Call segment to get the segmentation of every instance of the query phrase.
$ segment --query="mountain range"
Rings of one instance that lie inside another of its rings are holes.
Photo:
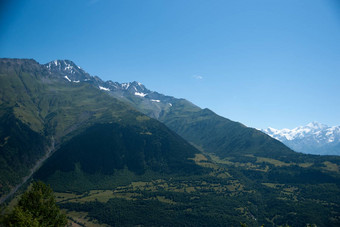
[[[220,145],[214,146],[216,140],[223,140],[223,138],[215,138],[219,135],[232,134],[223,129],[218,129],[215,124],[213,129],[209,130],[209,134],[214,133],[216,129],[225,131],[222,133],[216,133],[212,137],[214,141],[203,141],[208,144],[202,144],[202,138],[193,138],[196,125],[187,124],[195,115],[202,115],[202,111],[209,118],[215,118],[227,125],[229,120],[218,116],[208,109],[203,110],[188,101],[184,99],[179,99],[148,90],[143,84],[136,82],[121,83],[110,81],[103,81],[98,77],[92,77],[78,66],[71,61],[67,60],[56,60],[44,65],[51,72],[60,72],[65,80],[71,83],[87,82],[117,98],[129,103],[143,113],[164,123],[170,128],[191,142],[207,150],[213,151],[221,155],[226,148]],[[331,127],[315,122],[290,130],[286,129],[279,130],[270,127],[261,131],[280,141],[295,151],[309,154],[332,155],[340,155],[340,126]],[[181,113],[180,117],[174,115],[174,110],[179,106]],[[204,119],[194,124],[204,123]],[[183,116],[184,109],[187,116]],[[230,145],[226,145],[230,151]]]
[[[109,81],[103,81],[97,76],[92,77],[71,61],[66,61],[61,60],[48,63],[44,65],[51,73],[61,73],[61,78],[64,82],[72,84],[81,82],[90,84],[94,87],[120,100],[130,104],[130,105],[148,116],[161,122],[198,148],[206,152],[213,153],[221,157],[225,157],[229,155],[243,155],[247,153],[251,154],[266,155],[269,157],[284,158],[288,153],[292,156],[297,154],[277,141],[272,139],[265,134],[255,129],[247,127],[242,124],[217,115],[209,109],[203,109],[184,99],[179,99],[148,90],[144,85],[138,82],[121,83]]]
[[[272,137],[282,142],[289,147],[295,151],[309,154],[330,155],[340,155],[340,126],[336,126],[330,127],[326,125],[315,122],[313,122],[303,126],[297,127],[293,129],[275,129],[270,127],[261,131],[266,133]]]
[[[21,185],[33,178],[50,184],[55,191],[59,205],[68,211],[70,221],[87,226],[93,219],[98,224],[114,226],[203,226],[238,226],[241,222],[251,226],[259,226],[263,224],[270,226],[290,225],[301,226],[311,223],[320,226],[338,226],[340,222],[339,196],[340,190],[340,156],[319,156],[297,153],[279,141],[258,130],[220,116],[208,109],[202,109],[189,101],[151,91],[138,82],[121,83],[103,80],[89,74],[70,60],[56,60],[43,65],[31,59],[0,59],[0,192],[1,204],[12,196]]]

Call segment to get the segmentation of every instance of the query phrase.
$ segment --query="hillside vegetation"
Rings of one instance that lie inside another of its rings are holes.
[[[82,226],[90,225],[120,226],[239,226],[242,222],[249,226],[283,226],[287,225],[304,227],[308,224],[320,226],[340,226],[340,157],[306,155],[297,153],[259,131],[219,116],[207,109],[202,109],[183,99],[178,99],[151,92],[137,82],[121,85],[111,82],[103,82],[97,77],[91,77],[79,68],[73,76],[59,70],[71,68],[72,61],[51,64],[41,65],[33,60],[15,59],[0,59],[0,67],[0,163],[0,182],[2,198],[28,175],[33,167],[42,166],[32,177],[52,185],[58,205],[65,211],[70,222]],[[137,85],[143,90],[136,93]]]
[[[55,147],[52,153],[78,134],[85,133],[86,143],[74,145],[70,144],[65,148],[57,152],[63,154],[71,159],[76,156],[75,160],[68,162],[69,166],[63,168],[72,169],[77,162],[89,168],[88,162],[96,163],[97,167],[101,165],[100,160],[108,163],[99,169],[94,168],[90,169],[85,168],[86,171],[95,172],[111,173],[116,168],[122,168],[128,163],[129,168],[141,173],[152,163],[152,167],[164,171],[176,168],[177,162],[185,169],[185,165],[194,166],[193,162],[186,160],[199,151],[159,122],[150,118],[135,110],[131,107],[86,83],[69,83],[57,74],[51,73],[43,66],[32,60],[10,59],[1,59],[0,64],[1,94],[0,98],[1,112],[0,139],[1,143],[0,150],[1,154],[0,158],[1,164],[0,171],[1,195],[7,193],[27,175],[39,159],[49,152],[51,146]],[[91,141],[92,135],[97,143],[96,146],[103,155],[97,163],[92,157],[100,153],[93,146],[86,147],[87,143]],[[91,149],[90,153],[82,154],[81,148]],[[82,155],[88,159],[78,160]],[[111,145],[106,143],[112,138]],[[101,129],[108,133],[102,134]],[[114,161],[117,165],[110,166]],[[80,150],[73,150],[73,146]],[[121,160],[115,160],[119,156]]]

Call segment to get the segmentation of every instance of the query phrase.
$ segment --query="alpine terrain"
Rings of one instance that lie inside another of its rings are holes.
[[[208,109],[202,109],[189,101],[151,91],[139,82],[122,83],[102,80],[98,77],[89,75],[85,70],[69,60],[56,60],[43,65],[31,59],[6,59],[0,59],[0,193],[3,212],[10,208],[7,203],[33,180],[41,180],[53,187],[58,205],[65,211],[70,224],[84,226],[238,226],[242,223],[248,226],[304,226],[314,224],[318,226],[340,226],[340,156],[320,156],[297,153],[279,141],[258,130],[220,116]]]
[[[261,131],[266,133],[272,137],[282,142],[289,147],[295,151],[309,154],[330,155],[340,155],[340,126],[336,126],[330,127],[326,125],[315,122],[311,122],[305,126],[301,126],[293,129],[275,129],[270,127]]]
[[[61,75],[60,79],[71,84],[82,82],[90,84],[94,87],[108,94],[129,104],[138,110],[151,117],[162,122],[174,131],[200,149],[206,152],[213,153],[220,157],[225,157],[230,155],[237,156],[248,154],[257,155],[264,155],[277,158],[285,158],[287,154],[295,157],[297,154],[279,142],[272,139],[264,133],[252,128],[247,127],[240,123],[229,120],[218,115],[208,109],[203,109],[186,100],[164,95],[147,89],[143,84],[136,82],[121,83],[109,81],[103,81],[96,76],[92,77],[79,67],[70,61],[59,60],[45,64],[45,67],[52,73],[57,73]]]

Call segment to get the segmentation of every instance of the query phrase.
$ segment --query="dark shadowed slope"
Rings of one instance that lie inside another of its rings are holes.
[[[1,141],[0,152],[1,170],[0,174],[1,193],[6,193],[17,184],[25,176],[38,160],[46,154],[53,138],[57,148],[62,147],[74,159],[70,165],[80,162],[84,171],[94,171],[83,163],[82,156],[90,158],[88,162],[93,160],[88,152],[101,155],[100,159],[111,164],[116,155],[125,156],[116,166],[111,166],[110,173],[114,169],[127,165],[130,169],[135,164],[139,167],[131,171],[142,172],[148,168],[158,168],[163,171],[168,171],[175,168],[174,156],[180,164],[187,165],[189,170],[195,164],[187,159],[193,157],[198,151],[176,134],[159,122],[146,116],[124,103],[95,88],[90,83],[71,83],[56,73],[52,73],[44,66],[39,64],[33,60],[17,59],[0,59],[0,92],[1,119],[0,131]],[[78,134],[84,135],[86,139],[83,144],[75,144],[74,140],[69,146],[74,146],[78,149],[70,149],[64,148],[64,144]],[[89,134],[93,136],[95,145],[90,145]],[[109,144],[102,138],[113,139]],[[108,172],[104,165],[99,171]],[[103,134],[100,129],[112,135]],[[95,167],[97,159],[93,159]],[[101,145],[97,141],[102,141]]]

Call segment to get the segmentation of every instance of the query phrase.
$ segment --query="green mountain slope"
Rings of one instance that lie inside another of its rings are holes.
[[[30,127],[23,123],[14,116],[13,111],[9,109],[4,111],[1,115],[0,120],[0,167],[0,197],[2,197],[5,192],[9,192],[14,185],[20,182],[23,176],[29,175],[29,171],[40,158],[44,156],[47,148],[47,142],[42,135],[32,130]]]
[[[78,192],[82,192],[93,189],[111,188],[124,179],[127,175],[131,177],[141,177],[152,174],[168,176],[169,175],[184,175],[202,173],[202,168],[197,165],[191,160],[198,151],[177,135],[172,132],[164,126],[159,127],[159,123],[149,118],[149,120],[141,122],[137,125],[126,125],[119,123],[109,123],[95,124],[73,138],[68,142],[62,145],[35,175],[35,178],[41,179],[52,185],[55,190],[60,191],[65,191],[72,190]],[[122,177],[117,176],[118,173],[123,173]]]
[[[0,127],[1,139],[0,156],[2,163],[0,175],[1,179],[1,192],[6,193],[20,181],[36,163],[41,158],[48,152],[48,147],[54,142],[57,150],[55,158],[48,162],[58,159],[60,153],[69,158],[67,163],[61,161],[60,165],[56,164],[50,165],[57,170],[64,170],[66,164],[69,171],[76,163],[80,163],[85,171],[110,173],[116,168],[122,168],[127,165],[129,170],[140,173],[149,168],[165,171],[176,170],[194,167],[194,163],[187,158],[194,158],[194,153],[200,152],[156,120],[151,119],[118,100],[86,83],[70,83],[54,73],[50,73],[45,67],[32,60],[8,59],[1,59],[0,63],[1,95],[1,123]],[[83,141],[77,140],[70,140],[78,135],[87,138]],[[93,162],[94,167],[90,168],[85,162]],[[92,135],[95,144],[88,144]],[[96,154],[100,155],[99,159],[92,159]],[[69,141],[68,149],[63,146]],[[101,166],[103,160],[107,164]],[[111,166],[114,161],[118,164]],[[119,155],[122,160],[116,159]]]
[[[215,154],[222,158],[233,156],[251,155],[276,158],[280,159],[286,156],[295,154],[294,152],[281,143],[271,138],[255,129],[247,127],[241,124],[219,116],[210,110],[208,109],[200,109],[183,111],[189,105],[182,101],[181,103],[173,103],[172,107],[167,113],[162,116],[159,120],[163,122],[170,128],[189,141],[200,147],[206,152]]]
[[[208,109],[203,109],[184,99],[179,99],[150,91],[142,84],[135,82],[120,84],[116,82],[114,83],[110,81],[105,82],[93,77],[92,82],[93,86],[101,89],[105,88],[107,93],[129,104],[145,114],[162,122],[185,139],[206,152],[217,155],[222,158],[230,156],[242,156],[251,154],[257,156],[278,158],[283,160],[288,156],[292,157],[297,154],[283,144],[258,130],[247,127],[241,123],[235,122],[220,116]],[[84,72],[83,81],[89,75]]]

